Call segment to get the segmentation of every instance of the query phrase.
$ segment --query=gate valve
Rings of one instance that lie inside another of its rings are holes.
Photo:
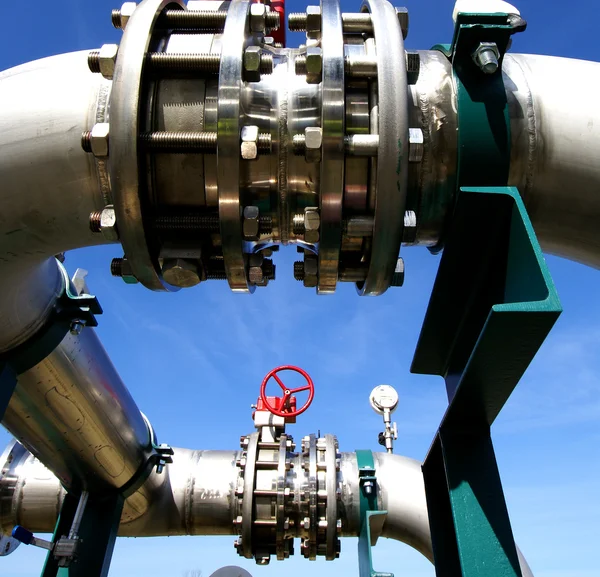
[[[268,373],[261,384],[260,395],[257,405],[257,410],[266,410],[274,415],[285,418],[286,423],[296,423],[295,417],[306,411],[312,402],[314,395],[314,384],[310,376],[302,369],[298,367],[286,365],[275,368]],[[302,375],[306,381],[305,385],[294,388],[288,388],[277,374],[284,371],[293,371]],[[281,388],[283,392],[283,397],[266,396],[266,387],[271,378],[275,380]],[[308,399],[301,408],[297,409],[295,393],[308,391]]]

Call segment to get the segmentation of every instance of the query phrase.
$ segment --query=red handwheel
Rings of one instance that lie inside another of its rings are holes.
[[[266,376],[261,384],[260,395],[261,400],[265,408],[273,414],[282,417],[294,417],[306,411],[312,402],[314,395],[314,384],[311,378],[306,371],[298,367],[292,366],[280,366],[270,371]],[[266,386],[271,378],[274,378],[283,391],[283,398],[280,406],[281,410],[269,404],[266,394]],[[292,389],[288,388],[281,380],[277,374],[283,371],[293,371],[302,375],[307,381],[306,385]],[[286,409],[293,394],[304,391],[309,391],[307,402],[298,410]]]

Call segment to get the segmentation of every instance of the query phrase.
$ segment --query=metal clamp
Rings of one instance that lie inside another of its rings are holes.
[[[63,290],[61,294],[56,300],[46,323],[34,336],[24,343],[0,357],[0,363],[9,364],[16,373],[20,374],[33,367],[49,355],[60,343],[68,332],[79,334],[84,327],[94,327],[98,325],[95,315],[102,314],[102,308],[94,295],[73,293],[71,281],[64,266],[57,259],[57,264],[63,278]]]

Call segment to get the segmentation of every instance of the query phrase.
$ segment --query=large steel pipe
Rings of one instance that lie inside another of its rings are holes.
[[[0,73],[0,203],[2,210],[0,221],[0,261],[4,270],[5,265],[53,255],[66,250],[105,242],[101,235],[93,235],[89,228],[89,214],[105,206],[108,183],[99,181],[95,160],[81,150],[81,134],[104,117],[111,83],[89,72],[86,52],[76,52],[33,61]]]
[[[149,427],[111,362],[93,329],[86,328],[78,334],[68,333],[58,347],[45,359],[18,377],[18,383],[1,423],[35,455],[52,470],[66,487],[83,487],[91,491],[122,487],[130,481],[146,461],[152,449],[152,443]]]
[[[236,488],[239,472],[236,462],[241,453],[237,451],[206,451],[183,449],[175,449],[174,462],[166,468],[166,480],[146,514],[133,520],[123,517],[119,531],[120,536],[139,537],[185,535],[232,535],[236,533]],[[8,533],[15,524],[20,524],[35,532],[49,532],[53,530],[64,494],[56,477],[20,445],[16,444],[7,448],[0,463],[0,531]],[[433,563],[433,555],[424,485],[420,462],[406,457],[384,453],[373,453],[379,492],[379,507],[388,512],[382,536],[409,544]],[[359,491],[358,470],[355,453],[342,453],[340,474],[343,535],[354,536],[359,534]],[[531,577],[532,573],[519,550],[519,555],[523,577]]]

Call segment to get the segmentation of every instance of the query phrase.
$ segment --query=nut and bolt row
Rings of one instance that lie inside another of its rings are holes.
[[[138,135],[140,144],[147,149],[159,153],[192,153],[217,154],[218,132],[185,131],[177,132],[157,131]],[[267,133],[260,133],[257,126],[247,126],[242,128],[240,152],[242,158],[246,160],[252,160],[257,158],[259,153],[269,153],[271,149],[271,135]],[[91,130],[83,133],[81,139],[81,145],[84,151],[101,158],[109,156],[109,123],[97,123]]]
[[[306,207],[303,213],[295,214],[292,219],[292,226],[294,235],[298,236],[302,236],[305,242],[313,244],[319,242],[320,215],[317,207]]]
[[[171,75],[187,75],[206,74],[217,75],[220,69],[221,55],[210,53],[177,53],[151,52],[146,55],[146,70],[151,73],[157,73],[162,76]],[[273,58],[271,54],[263,52],[260,46],[250,46],[245,49],[243,59],[245,80],[249,82],[259,82],[262,75],[270,75],[273,71]],[[113,79],[119,47],[115,44],[105,44],[98,50],[91,51],[88,55],[88,65],[91,72],[100,73],[107,79]]]
[[[291,13],[288,17],[288,27],[290,31],[297,32],[306,32],[309,38],[314,38],[320,36],[322,23],[320,7],[316,6],[308,6],[306,13]],[[374,32],[370,13],[341,13],[343,33],[353,34],[370,33]],[[409,17],[407,8],[395,8],[404,39],[407,37],[409,28]]]
[[[172,9],[163,11],[157,20],[156,27],[160,29],[170,29],[197,30],[207,33],[219,34],[223,32],[227,16],[227,11],[183,10],[176,10]],[[125,2],[120,9],[113,10],[111,16],[113,26],[118,29],[124,29],[136,8],[136,2]],[[263,17],[256,8],[253,15],[251,6],[251,18],[264,18],[264,29],[277,30],[280,26],[280,14],[274,11],[270,12],[264,10]]]

